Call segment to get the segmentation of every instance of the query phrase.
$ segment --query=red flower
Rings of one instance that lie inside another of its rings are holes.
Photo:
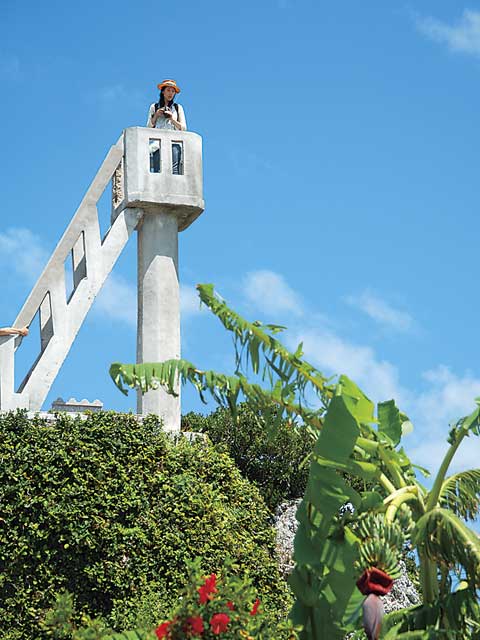
[[[235,609],[235,606],[233,602],[232,601],[228,601],[226,604],[227,608],[228,608],[232,611],[236,610]]]
[[[187,623],[193,636],[201,636],[204,631],[204,627],[203,620],[200,616],[191,617],[187,618]]]
[[[160,639],[167,638],[168,630],[171,624],[171,622],[167,622],[163,623],[155,629],[155,633],[158,639]]]
[[[257,614],[258,613],[258,609],[260,604],[260,600],[257,598],[254,603],[250,612],[250,615],[253,616]]]
[[[218,635],[226,631],[229,623],[230,622],[230,618],[227,614],[223,613],[213,615],[210,621],[211,628],[214,635]]]
[[[217,592],[216,585],[216,578],[217,580],[216,574],[212,573],[209,577],[206,578],[204,583],[198,590],[200,597],[200,604],[205,604],[209,600],[213,599],[213,594]]]
[[[365,571],[356,583],[357,586],[361,593],[365,595],[373,594],[381,596],[388,594],[392,588],[393,584],[393,579],[386,573],[374,567]]]

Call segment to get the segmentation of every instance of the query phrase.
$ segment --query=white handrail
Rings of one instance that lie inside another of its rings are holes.
[[[141,213],[136,209],[124,209],[116,218],[103,239],[100,234],[97,204],[117,168],[122,161],[124,153],[124,133],[116,144],[112,146],[56,248],[17,317],[14,326],[29,326],[38,312],[40,324],[40,339],[39,354],[18,389],[14,389],[14,352],[22,341],[8,340],[0,344],[0,410],[8,410],[20,407],[35,411],[40,409],[60,368],[72,345],[89,309],[138,223]],[[68,300],[65,276],[65,260],[72,256],[74,279],[74,289]]]

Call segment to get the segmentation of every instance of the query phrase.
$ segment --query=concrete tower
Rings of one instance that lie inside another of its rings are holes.
[[[91,306],[132,233],[138,230],[138,305],[137,362],[153,362],[180,357],[180,309],[178,267],[178,232],[187,228],[203,211],[202,150],[201,137],[195,133],[136,127],[126,129],[110,150],[44,270],[16,319],[15,325],[33,327],[34,320],[38,322],[39,339],[38,354],[20,385],[15,389],[15,353],[22,345],[22,337],[0,337],[0,411],[23,407],[34,412],[40,410],[60,368]],[[180,429],[180,401],[157,389],[138,399],[138,414],[154,413],[163,417],[166,430]],[[113,203],[111,228],[101,237],[97,203],[112,178],[113,182]],[[181,147],[181,162],[177,173],[173,173],[172,150],[174,144]],[[27,339],[34,340],[33,331]]]
[[[178,268],[178,232],[187,228],[203,211],[202,149],[200,136],[194,133],[140,128],[127,129],[125,137],[126,160],[125,167],[125,206],[139,210],[142,214],[138,230],[138,298],[137,363],[155,362],[180,358],[180,298]],[[137,410],[139,414],[153,413],[162,415],[167,429],[180,430],[180,397],[174,397],[160,389],[138,395]],[[181,145],[181,160],[178,174],[173,174],[172,159],[172,145]]]

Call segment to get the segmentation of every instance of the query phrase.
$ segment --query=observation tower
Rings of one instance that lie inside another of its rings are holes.
[[[154,362],[180,357],[180,298],[178,268],[178,233],[187,229],[204,210],[202,166],[202,138],[193,132],[134,127],[124,130],[116,144],[112,146],[62,237],[15,321],[15,326],[30,326],[36,322],[40,323],[38,353],[21,384],[15,388],[15,355],[26,338],[9,336],[0,337],[0,411],[22,408],[32,411],[40,410],[88,312],[131,235],[136,231],[138,248],[138,292],[137,363]],[[137,414],[157,414],[164,420],[165,430],[180,430],[180,397],[169,396],[162,388],[137,397]],[[105,234],[101,235],[97,205],[109,183],[112,183],[112,208],[111,225]],[[178,173],[173,174],[172,149],[173,144],[181,146],[181,161]]]

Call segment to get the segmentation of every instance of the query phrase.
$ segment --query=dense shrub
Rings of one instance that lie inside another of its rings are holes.
[[[214,443],[220,443],[234,460],[244,476],[257,485],[269,507],[273,509],[282,502],[302,496],[305,488],[309,465],[302,464],[312,448],[312,442],[306,433],[297,432],[285,421],[281,421],[277,429],[270,433],[264,417],[244,403],[238,406],[238,418],[236,422],[232,419],[230,411],[221,408],[207,416],[194,413],[186,414],[182,419],[182,430],[206,433]]]
[[[268,512],[256,488],[242,477],[229,457],[203,441],[190,444],[183,438],[177,445],[163,434],[157,420],[152,417],[139,424],[133,416],[109,413],[93,414],[86,421],[60,416],[53,423],[40,419],[28,420],[23,412],[0,416],[0,638],[40,638],[37,625],[57,592],[64,589],[73,594],[77,611],[103,617],[115,630],[135,626],[139,619],[152,624],[168,612],[186,581],[186,561],[201,555],[206,571],[220,571],[227,554],[239,565],[239,573],[248,571],[265,605],[284,615],[289,597],[275,567],[273,533],[268,523]]]
[[[298,635],[290,620],[286,618],[277,621],[272,625],[271,615],[265,614],[263,605],[250,581],[240,578],[228,568],[228,559],[223,573],[218,575],[214,573],[206,575],[202,569],[201,559],[197,558],[194,562],[186,564],[190,569],[190,578],[167,619],[160,621],[153,627],[145,627],[113,634],[104,625],[101,620],[84,619],[80,626],[73,622],[74,614],[73,598],[67,593],[59,594],[54,607],[48,613],[42,626],[49,635],[60,640],[156,640],[160,638],[167,640],[182,640],[198,637],[214,640],[220,635],[223,640],[282,640],[296,640]]]

